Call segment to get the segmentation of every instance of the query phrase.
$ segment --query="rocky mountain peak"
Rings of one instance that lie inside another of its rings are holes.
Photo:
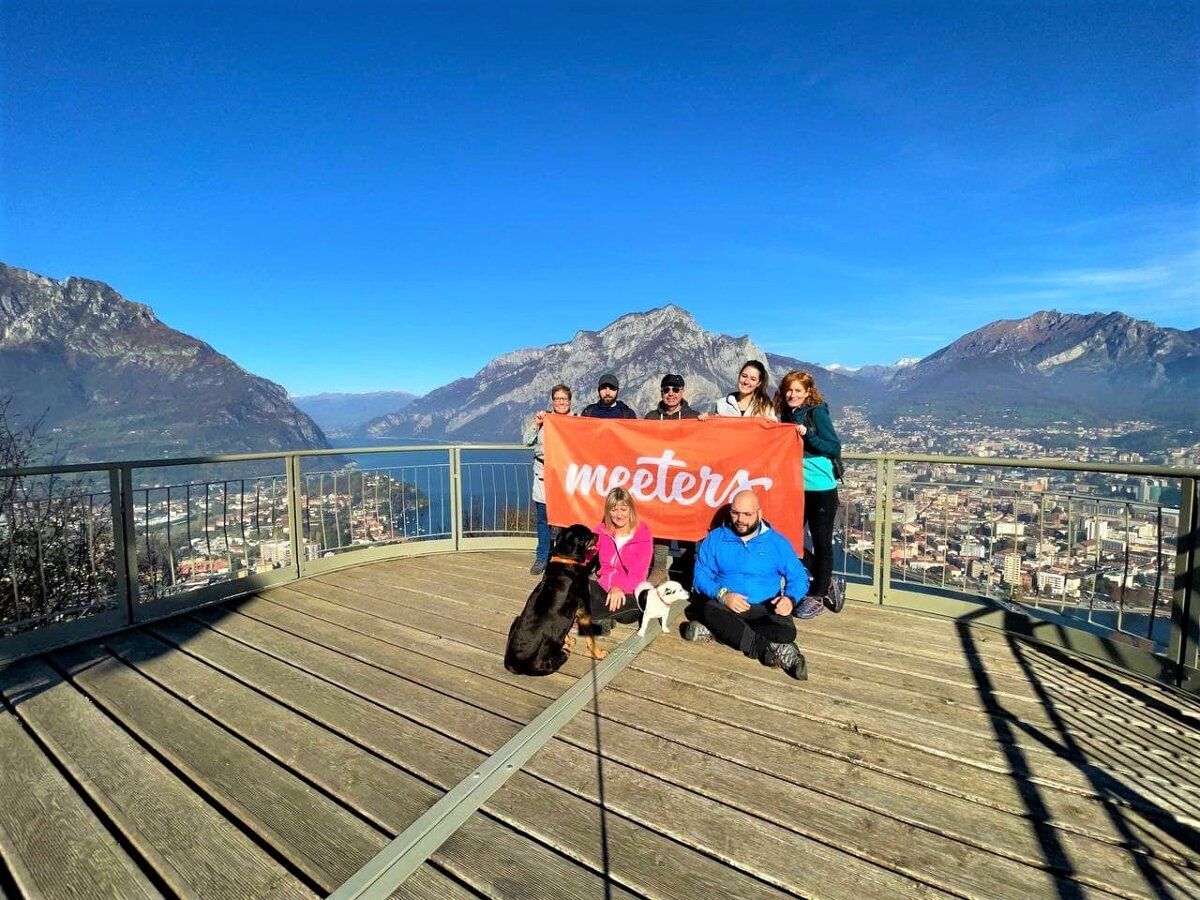
[[[510,440],[518,437],[524,422],[535,410],[546,408],[551,387],[560,382],[572,386],[576,411],[595,400],[599,375],[611,370],[621,381],[620,397],[641,416],[660,402],[659,381],[667,371],[683,375],[687,383],[687,399],[692,406],[706,410],[735,386],[737,374],[747,358],[764,360],[777,377],[789,368],[811,367],[789,358],[770,356],[747,336],[737,337],[705,331],[690,313],[674,304],[649,310],[622,315],[598,331],[579,331],[567,342],[519,350],[495,358],[471,378],[460,379],[419,399],[401,411],[368,423],[368,433],[376,437]],[[868,388],[856,387],[850,379],[827,373],[856,397]]]
[[[0,263],[0,395],[12,397],[11,413],[29,421],[43,420],[44,427],[72,461],[137,457],[318,448],[329,446],[320,429],[290,402],[281,386],[252,375],[208,345],[161,323],[148,306],[131,302],[103,282],[73,277],[62,282]]]

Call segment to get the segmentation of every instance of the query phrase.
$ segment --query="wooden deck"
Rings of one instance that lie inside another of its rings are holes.
[[[800,684],[720,646],[687,644],[674,633],[658,638],[566,725],[399,889],[399,897],[660,897],[684,900],[774,897],[1200,897],[1200,703],[1105,668],[988,631],[883,609],[853,606],[800,625],[811,678]],[[329,893],[591,669],[582,655],[547,680],[510,676],[500,664],[506,629],[533,584],[526,554],[479,553],[404,559],[332,574],[13,666],[0,675],[0,895],[55,898],[104,896],[297,897]]]

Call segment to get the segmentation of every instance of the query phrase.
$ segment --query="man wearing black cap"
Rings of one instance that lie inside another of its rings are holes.
[[[662,580],[670,577],[684,584],[691,584],[691,569],[694,564],[695,543],[656,539],[650,575],[651,580]],[[690,407],[684,396],[685,380],[679,374],[668,373],[661,378],[660,386],[661,400],[654,409],[646,413],[645,419],[660,420],[707,419],[709,414],[698,412]]]
[[[698,419],[703,420],[708,417],[706,413],[700,413],[690,407],[684,396],[685,381],[681,375],[669,373],[663,377],[660,383],[660,391],[662,399],[655,408],[647,413],[644,418],[657,420],[678,419]]]
[[[600,378],[598,384],[598,402],[590,404],[582,410],[581,415],[585,417],[635,419],[638,415],[626,404],[617,398],[619,390],[619,382],[614,373],[604,373]]]

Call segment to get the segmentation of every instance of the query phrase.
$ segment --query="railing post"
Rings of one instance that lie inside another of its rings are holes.
[[[450,468],[451,488],[450,492],[451,502],[451,523],[455,551],[461,549],[464,530],[462,518],[463,504],[461,470],[461,450],[459,446],[450,447]]]
[[[1174,575],[1169,656],[1175,668],[1174,676],[1177,686],[1183,683],[1189,652],[1194,656],[1200,646],[1200,600],[1197,596],[1197,584],[1200,579],[1200,553],[1197,546],[1200,541],[1200,505],[1197,501],[1197,486],[1200,482],[1193,478],[1180,478],[1180,509]]]
[[[881,459],[875,461],[875,528],[871,530],[871,553],[875,554],[871,567],[871,593],[878,605],[883,603],[883,495],[887,488],[887,464]]]
[[[289,543],[295,579],[303,578],[305,561],[304,556],[303,524],[301,520],[300,505],[300,456],[293,454],[285,455],[285,480],[289,526]]]
[[[115,492],[111,495],[118,500],[114,513],[114,536],[120,576],[123,584],[128,621],[130,625],[137,621],[140,596],[138,577],[136,530],[134,514],[132,468],[126,464],[110,471],[110,489]]]
[[[877,461],[876,490],[876,544],[875,587],[878,604],[883,604],[889,595],[891,562],[893,487],[895,476],[895,460],[889,456]]]

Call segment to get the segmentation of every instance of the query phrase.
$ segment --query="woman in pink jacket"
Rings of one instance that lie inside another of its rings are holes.
[[[599,567],[591,586],[590,611],[593,619],[600,624],[599,633],[605,633],[612,628],[609,619],[624,623],[638,622],[640,610],[634,594],[635,588],[647,579],[653,555],[653,541],[648,525],[639,522],[634,499],[626,489],[617,486],[606,495],[603,520],[597,527],[596,559]]]

